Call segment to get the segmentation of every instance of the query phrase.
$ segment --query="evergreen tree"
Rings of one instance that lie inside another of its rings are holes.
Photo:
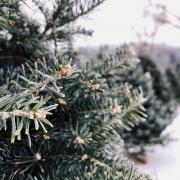
[[[124,83],[126,82],[130,84],[134,88],[144,92],[145,99],[144,106],[146,109],[147,116],[147,120],[138,124],[133,127],[131,131],[125,130],[122,136],[125,142],[125,149],[128,154],[129,155],[134,157],[138,160],[142,162],[146,162],[145,156],[147,148],[151,145],[156,144],[165,144],[169,140],[169,136],[161,134],[172,121],[175,115],[176,105],[173,100],[171,90],[166,80],[159,70],[154,62],[150,59],[146,57],[140,57],[140,62],[136,66],[136,68],[132,67],[124,71],[120,71],[116,77],[112,76],[109,76],[109,83],[112,87],[118,84]],[[105,55],[101,54],[97,56],[97,60],[102,62],[107,61],[113,59],[120,59],[121,50],[117,49],[117,50],[113,56]],[[126,65],[127,61],[123,62],[123,60],[121,57],[122,64]]]
[[[129,153],[136,156],[139,158],[146,161],[142,156],[145,155],[147,147],[154,144],[166,144],[170,139],[169,135],[165,134],[163,135],[162,133],[171,123],[174,117],[175,117],[176,105],[172,98],[171,89],[168,85],[167,81],[164,76],[157,67],[155,63],[150,59],[146,57],[140,57],[141,60],[139,64],[137,65],[136,70],[131,70],[128,72],[126,72],[130,74],[123,77],[125,77],[124,81],[127,81],[137,88],[138,87],[142,88],[143,91],[147,100],[144,104],[145,108],[146,108],[148,117],[147,121],[141,123],[133,128],[131,132],[128,132],[124,135],[127,147],[129,149]]]
[[[172,95],[175,101],[178,103],[180,102],[180,82],[179,78],[180,74],[180,64],[178,63],[176,63],[174,68],[168,68],[165,73],[166,76],[168,81],[168,84],[172,91],[171,92]]]
[[[142,92],[132,89],[126,84],[122,83],[112,86],[109,82],[109,76],[116,76],[121,72],[124,67],[120,60],[112,59],[102,63],[94,62],[88,64],[80,70],[64,55],[59,55],[59,47],[56,48],[57,43],[70,39],[69,35],[73,33],[86,33],[80,29],[73,31],[70,29],[67,31],[62,28],[82,15],[87,13],[103,2],[103,0],[90,0],[92,1],[70,0],[66,1],[60,0],[53,1],[56,5],[52,15],[48,15],[39,1],[33,1],[47,18],[44,31],[40,32],[36,26],[31,22],[27,22],[27,19],[20,13],[19,8],[20,3],[26,3],[26,1],[20,1],[12,0],[8,2],[4,0],[0,3],[1,8],[0,19],[2,26],[1,32],[5,32],[9,35],[1,36],[1,42],[0,40],[2,63],[1,62],[0,99],[0,178],[4,180],[8,179],[21,180],[52,180],[56,179],[61,180],[81,180],[118,179],[139,180],[150,179],[149,177],[138,172],[132,163],[121,157],[115,157],[107,147],[109,144],[122,136],[124,129],[130,129],[133,125],[145,120],[146,118],[145,110],[142,104],[144,100]],[[52,54],[47,47],[51,39],[55,44],[55,48]],[[7,66],[23,64],[21,66],[12,68]],[[121,58],[129,58],[122,53]]]
[[[64,54],[71,51],[72,48],[71,43],[71,37],[76,34],[91,35],[92,31],[84,29],[83,27],[74,25],[74,21],[75,21],[80,17],[86,14],[105,1],[103,0],[93,0],[89,1],[71,0],[64,0],[48,1],[53,10],[50,10],[44,7],[47,1],[33,0],[30,4],[29,1],[11,0],[7,2],[6,0],[2,0],[0,3],[0,17],[1,15],[0,24],[0,29],[1,33],[0,38],[0,56],[1,66],[18,65],[24,62],[35,61],[39,58],[49,55],[53,55]],[[30,17],[31,13],[36,13],[33,11],[38,11],[37,16],[42,16],[45,20],[44,19],[44,24],[39,25],[38,21],[38,17],[33,21]],[[21,9],[30,8],[29,17],[27,12],[22,19],[23,14]]]
[[[144,73],[149,72],[151,74],[152,78],[152,82],[153,88],[155,92],[155,93],[158,97],[161,100],[165,103],[169,103],[172,99],[172,97],[170,93],[169,94],[170,90],[165,77],[163,77],[163,75],[153,60],[147,57],[141,57],[140,55],[139,59],[141,59],[141,65]]]

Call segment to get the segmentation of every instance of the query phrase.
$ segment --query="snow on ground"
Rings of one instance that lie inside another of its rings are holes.
[[[155,150],[153,152],[149,152],[148,155],[148,163],[144,165],[143,164],[139,164],[137,165],[142,171],[147,173],[151,175],[152,178],[153,176],[153,180],[180,180],[180,110],[178,114],[173,123],[170,127],[168,127],[167,131],[171,133],[173,138],[178,139],[170,143],[166,146],[165,147],[159,146],[155,146],[153,150]]]

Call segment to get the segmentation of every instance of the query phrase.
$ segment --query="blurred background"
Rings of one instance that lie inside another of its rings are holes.
[[[176,16],[180,16],[179,9],[179,2],[176,0],[169,1],[165,0],[154,0],[150,1],[146,0],[140,0],[134,1],[128,0],[124,1],[120,0],[108,0],[96,9],[89,15],[78,21],[84,26],[89,27],[94,30],[93,36],[89,38],[85,38],[86,44],[82,38],[76,40],[76,45],[81,46],[97,46],[107,44],[118,45],[122,42],[137,42],[141,40],[151,41],[150,35],[156,30],[156,25],[155,18],[165,18],[163,19],[159,19],[159,24],[163,25],[156,33],[156,38],[154,39],[154,43],[160,43],[172,46],[179,46],[180,40],[178,37],[180,33],[179,29],[180,25]],[[168,10],[165,15],[164,13],[163,7],[156,7],[158,5],[166,6]],[[165,20],[165,19],[171,22],[160,22],[161,21]],[[148,16],[148,11],[154,16]]]

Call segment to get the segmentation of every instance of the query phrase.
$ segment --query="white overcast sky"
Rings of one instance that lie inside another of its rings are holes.
[[[119,44],[124,42],[128,42],[137,41],[137,37],[135,33],[132,29],[133,26],[137,31],[141,31],[143,27],[144,22],[142,17],[144,5],[148,2],[145,0],[106,0],[106,2],[99,7],[92,13],[88,15],[88,20],[87,17],[79,21],[80,24],[90,29],[94,30],[93,37],[88,38],[84,37],[76,38],[75,45],[90,46],[96,46],[102,44]],[[160,30],[156,38],[156,43],[165,43],[171,45],[176,46],[180,45],[180,31],[172,27],[168,26],[163,26]],[[180,15],[180,0],[154,0],[155,3],[161,2],[167,5],[169,9],[175,13],[175,14]],[[145,22],[149,27],[150,30],[152,26],[151,23]]]

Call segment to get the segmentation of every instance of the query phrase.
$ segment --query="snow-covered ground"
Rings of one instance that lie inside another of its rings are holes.
[[[180,112],[179,110],[179,114],[175,119],[173,123],[170,127],[168,127],[167,131],[171,133],[173,138],[177,139],[166,146],[164,147],[158,146],[154,147],[154,151],[148,153],[148,163],[144,165],[142,164],[138,164],[138,166],[142,171],[147,173],[151,175],[153,178],[153,180],[180,180]]]

